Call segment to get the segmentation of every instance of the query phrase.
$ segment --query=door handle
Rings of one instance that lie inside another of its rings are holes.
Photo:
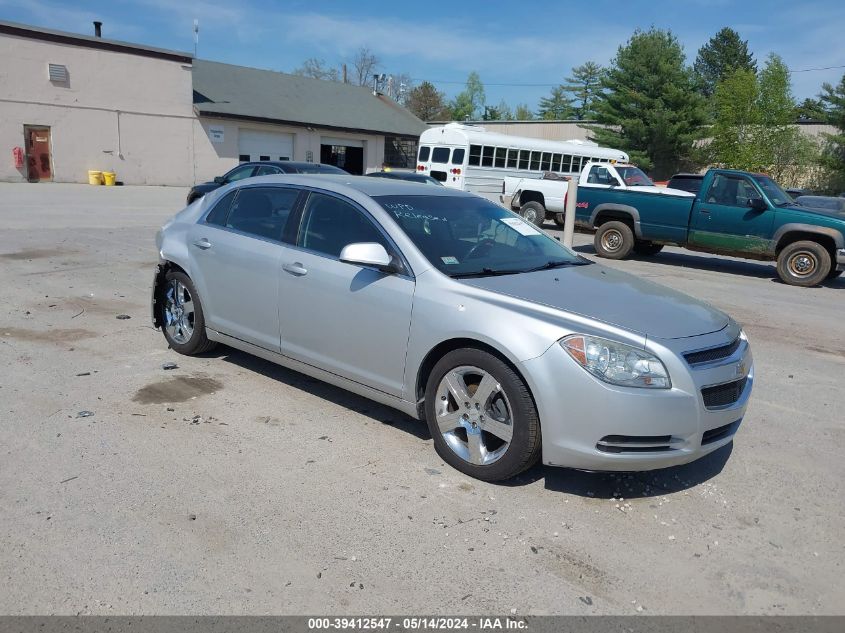
[[[712,212],[708,209],[704,208],[700,208],[699,211],[699,212],[703,214],[710,215],[711,213]]]
[[[207,250],[207,249],[211,248],[212,244],[205,238],[201,238],[201,239],[194,241],[193,245],[203,250]]]
[[[302,276],[307,274],[307,270],[299,261],[294,263],[284,264],[283,269],[287,272],[296,276]]]

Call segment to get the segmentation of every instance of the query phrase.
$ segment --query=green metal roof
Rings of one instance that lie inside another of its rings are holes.
[[[339,82],[315,79],[277,72],[202,60],[193,60],[193,88],[195,92],[195,107],[200,115],[310,126],[332,129],[411,137],[418,137],[427,127],[425,123],[387,96],[373,95],[371,89]]]

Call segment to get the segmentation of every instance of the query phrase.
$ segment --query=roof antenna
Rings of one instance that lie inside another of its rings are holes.
[[[194,45],[194,58],[198,57],[197,56],[198,39],[199,29],[199,20],[195,18],[193,21]]]

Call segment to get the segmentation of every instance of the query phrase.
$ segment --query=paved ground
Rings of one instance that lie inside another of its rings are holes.
[[[631,476],[589,474],[538,467],[510,485],[490,485],[466,478],[439,461],[424,426],[382,406],[226,348],[204,358],[177,357],[148,323],[148,301],[156,228],[181,205],[184,189],[0,184],[0,542],[0,613],[123,614],[156,613],[507,613],[514,607],[520,614],[689,613],[845,614],[843,481],[845,436],[845,322],[845,280],[805,291],[775,282],[773,266],[669,250],[655,259],[610,263],[703,298],[733,314],[745,326],[754,348],[758,374],[750,411],[733,447],[690,466]],[[588,236],[577,236],[580,251],[592,254]],[[179,363],[173,372],[160,369],[166,360]]]

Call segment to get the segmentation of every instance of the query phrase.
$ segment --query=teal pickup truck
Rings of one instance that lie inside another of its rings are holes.
[[[576,227],[595,231],[594,245],[598,256],[620,260],[633,252],[642,255],[656,255],[666,244],[677,245],[692,250],[766,261],[776,261],[778,275],[785,283],[798,286],[813,286],[845,272],[845,212],[799,207],[769,176],[733,170],[711,169],[704,175],[701,189],[695,197],[680,195],[656,195],[633,186],[617,186],[612,182],[603,186],[579,186],[577,196]],[[585,169],[607,170],[608,165],[592,165]]]

